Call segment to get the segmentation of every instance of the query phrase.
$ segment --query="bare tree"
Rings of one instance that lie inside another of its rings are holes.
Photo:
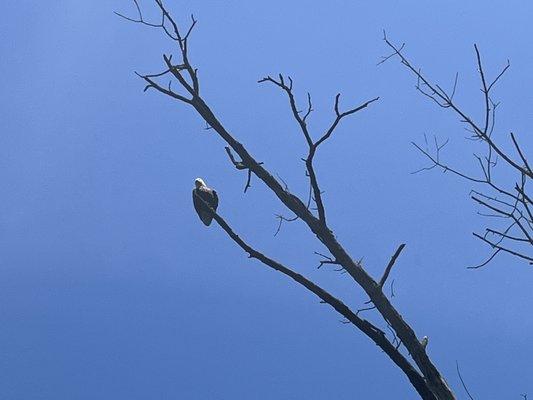
[[[331,123],[325,131],[317,135],[308,126],[307,119],[313,110],[311,96],[307,96],[306,106],[301,112],[294,94],[292,78],[281,75],[274,77],[268,76],[258,81],[274,85],[287,97],[292,115],[307,145],[307,156],[304,160],[311,194],[306,203],[289,191],[288,187],[273,176],[220,121],[201,95],[198,71],[190,61],[188,52],[189,38],[197,22],[192,15],[189,26],[182,31],[161,0],[154,0],[161,14],[161,18],[157,23],[145,20],[137,0],[133,0],[137,13],[136,17],[120,16],[132,22],[161,29],[167,37],[175,43],[179,60],[170,55],[163,54],[164,69],[161,73],[137,75],[146,82],[145,90],[152,89],[189,106],[226,142],[230,162],[239,170],[248,171],[246,190],[249,186],[252,175],[260,179],[295,217],[290,219],[281,217],[279,221],[300,219],[327,249],[330,255],[322,255],[321,264],[333,264],[347,273],[369,298],[367,309],[375,308],[392,334],[387,335],[382,329],[359,315],[362,310],[354,311],[338,298],[284,264],[269,257],[248,243],[236,233],[227,221],[204,202],[206,207],[210,209],[214,219],[230,238],[251,257],[292,279],[327,303],[377,345],[404,374],[423,400],[453,400],[455,396],[443,377],[425,351],[425,341],[421,343],[410,324],[405,320],[384,292],[383,286],[404,246],[400,245],[385,269],[382,277],[378,281],[371,277],[360,262],[354,260],[337,239],[327,221],[327,211],[314,164],[315,157],[322,144],[333,138],[336,129],[343,120],[363,110],[376,101],[378,97],[365,101],[356,107],[341,109],[340,94],[336,95],[333,106],[334,115]],[[170,78],[170,82],[177,82],[179,89],[174,89],[170,83],[166,84],[161,83],[163,78]]]
[[[533,177],[533,172],[530,166],[525,152],[512,131],[509,135],[515,155],[505,149],[494,137],[496,112],[499,103],[495,102],[492,96],[492,92],[495,86],[510,67],[509,60],[492,81],[487,80],[478,45],[474,45],[478,71],[481,83],[483,117],[482,121],[475,121],[454,99],[457,90],[458,74],[456,74],[452,90],[447,92],[438,84],[430,82],[421,69],[414,66],[404,53],[404,45],[396,46],[384,34],[384,41],[393,52],[382,59],[382,63],[396,56],[404,66],[414,74],[417,80],[416,89],[439,107],[450,110],[456,114],[470,135],[469,140],[482,147],[483,155],[473,154],[478,171],[476,175],[462,171],[444,162],[441,154],[448,141],[440,143],[434,138],[431,148],[425,136],[425,146],[412,143],[429,161],[430,165],[415,172],[430,170],[437,168],[476,184],[470,195],[471,199],[484,210],[477,213],[495,221],[482,232],[472,234],[492,248],[491,254],[484,262],[468,268],[479,268],[485,266],[500,253],[506,253],[533,264],[533,219],[531,198],[528,194],[528,183]],[[514,178],[508,179],[495,176],[493,172],[499,161]]]

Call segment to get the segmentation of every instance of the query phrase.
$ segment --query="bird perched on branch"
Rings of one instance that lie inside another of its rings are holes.
[[[428,344],[429,340],[427,336],[424,336],[420,341],[421,345],[425,350]]]
[[[195,188],[192,193],[193,195],[193,205],[201,220],[207,227],[211,224],[213,217],[212,213],[209,209],[210,206],[214,212],[216,211],[218,204],[218,197],[216,191],[211,188],[209,188],[201,178],[195,178]]]

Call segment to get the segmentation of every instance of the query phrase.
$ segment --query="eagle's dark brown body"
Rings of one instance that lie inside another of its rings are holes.
[[[193,205],[201,220],[206,226],[210,225],[213,219],[212,214],[209,210],[205,203],[214,210],[216,211],[218,204],[218,197],[216,191],[208,187],[202,182],[202,185],[198,185],[193,191]]]

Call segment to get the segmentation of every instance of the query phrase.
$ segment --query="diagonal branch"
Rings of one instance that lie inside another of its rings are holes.
[[[389,275],[397,259],[404,248],[405,247],[405,243],[401,243],[391,258],[386,268],[382,277],[379,282],[379,286],[382,287],[385,283],[385,282]]]
[[[499,229],[486,229],[486,234],[482,237],[487,238],[487,233],[492,233],[499,236],[497,242],[488,242],[494,249],[489,259],[476,267],[484,266],[494,258],[499,252],[507,252],[516,255],[520,258],[524,258],[521,244],[533,245],[533,211],[530,206],[531,202],[527,196],[525,185],[533,176],[533,172],[528,162],[526,154],[522,149],[515,137],[514,133],[510,132],[510,138],[516,152],[513,156],[511,151],[505,153],[492,136],[495,125],[497,103],[491,98],[493,89],[510,67],[509,60],[491,82],[487,78],[478,46],[474,44],[475,57],[478,75],[480,79],[483,104],[483,114],[480,122],[475,122],[453,99],[455,93],[457,81],[457,74],[454,84],[453,92],[450,96],[437,84],[431,83],[419,69],[414,67],[404,54],[404,45],[397,47],[384,36],[384,41],[394,52],[390,55],[383,58],[383,62],[394,56],[398,57],[401,63],[414,74],[417,80],[417,90],[444,108],[451,108],[460,118],[461,122],[468,125],[464,128],[472,134],[471,140],[482,142],[486,147],[486,154],[482,156],[473,155],[481,169],[482,175],[477,176],[462,172],[451,167],[439,159],[440,151],[444,145],[440,145],[435,141],[435,154],[414,143],[412,144],[433,163],[417,171],[428,170],[438,167],[445,172],[449,171],[458,176],[479,185],[485,185],[495,192],[495,196],[488,196],[475,191],[480,197],[471,197],[474,201],[495,213],[484,214],[478,212],[478,214],[489,217],[498,217],[502,221],[509,218],[514,221],[510,227]],[[500,158],[511,171],[519,172],[519,180],[521,184],[516,183],[513,191],[510,187],[515,181],[501,183],[495,180],[495,175],[492,171]],[[507,234],[512,227],[518,227],[524,238]],[[500,246],[500,242],[512,247]],[[502,204],[508,206],[502,208],[497,205]],[[500,199],[502,194],[505,201]]]
[[[332,295],[324,289],[300,274],[267,256],[246,243],[241,237],[237,235],[226,221],[217,213],[200,196],[196,196],[210,211],[213,217],[219,225],[234,242],[252,258],[257,259],[265,265],[289,277],[328,304],[368,337],[387,354],[392,361],[403,371],[423,399],[436,400],[423,378],[402,354],[398,350],[394,345],[390,343],[383,332],[368,321],[361,318],[340,300]]]
[[[479,239],[490,245],[491,247],[500,251],[503,251],[510,254],[523,259],[527,261],[531,264],[533,264],[533,258],[517,251],[512,250],[499,245],[495,243],[490,241],[486,238],[474,232],[473,235]],[[475,269],[475,267],[470,267],[471,269]]]
[[[320,139],[315,143],[315,147],[317,147],[329,138],[332,134],[341,120],[345,117],[353,114],[367,107],[372,103],[380,99],[377,97],[367,101],[359,106],[348,110],[343,112],[339,112],[339,105],[340,93],[338,93],[335,98],[334,110],[336,115],[335,119],[331,125]]]
[[[153,88],[162,93],[177,100],[181,101],[187,104],[192,104],[192,100],[185,97],[179,94],[170,89],[170,85],[166,88],[162,86],[158,83],[152,79],[151,75],[142,75],[136,72],[134,73],[147,83],[144,89],[144,91],[148,90],[149,88]]]
[[[523,162],[526,169],[530,171],[532,171],[528,163],[527,159],[523,153],[517,141],[513,132],[511,132],[510,135],[514,145],[520,157]]]
[[[138,0],[133,0],[138,16],[137,18],[128,17],[121,13],[115,12],[116,15],[128,21],[151,27],[159,28],[173,41],[177,43],[182,60],[181,63],[175,66],[170,63],[171,57],[164,56],[167,65],[171,73],[177,78],[180,83],[191,95],[195,96],[199,95],[199,83],[197,74],[197,70],[193,68],[188,59],[188,40],[198,21],[191,14],[191,23],[185,35],[182,35],[178,25],[166,8],[162,0],[154,0],[161,13],[161,20],[158,24],[146,21],[139,5]],[[181,73],[181,70],[185,70],[192,83],[192,86],[187,82]],[[150,83],[149,87],[153,87],[159,90],[159,88]]]
[[[490,136],[489,126],[490,110],[490,91],[494,85],[508,69],[510,65],[508,63],[492,83],[487,85],[481,61],[481,57],[476,44],[475,46],[476,58],[480,75],[482,82],[482,91],[484,96],[485,108],[484,127],[482,128],[457,105],[450,96],[445,93],[439,86],[431,83],[422,73],[420,69],[416,69],[405,56],[402,50],[403,46],[399,48],[389,41],[386,35],[384,35],[384,40],[388,47],[393,50],[393,55],[397,55],[400,59],[401,63],[409,69],[417,78],[417,89],[425,95],[433,100],[443,108],[451,108],[461,119],[461,121],[469,125],[476,137],[484,141],[503,159],[512,167],[530,178],[533,178],[533,171],[526,167],[521,166],[502,151],[500,147],[494,142]],[[430,91],[425,93],[423,87]]]
[[[241,161],[237,161],[231,151],[231,147],[225,146],[226,153],[227,153],[230,159],[230,160],[237,170],[247,170],[247,180],[244,189],[244,193],[248,192],[247,191],[251,186],[251,175],[252,177],[251,169],[246,164]],[[262,161],[259,165],[263,164]]]
[[[416,173],[425,170],[433,169],[435,167],[439,167],[445,172],[449,171],[454,174],[460,177],[473,182],[480,183],[487,183],[486,179],[481,179],[470,176],[463,173],[445,164],[440,161],[440,152],[447,143],[447,140],[444,144],[440,145],[436,142],[435,145],[436,149],[435,150],[436,153],[434,157],[428,150],[422,149],[417,143],[411,142],[412,145],[433,163],[430,167],[425,167],[413,172]]]
[[[474,400],[474,399],[470,393],[466,385],[460,372],[459,365],[457,361],[456,362],[456,370],[459,377],[462,385],[470,400]]]
[[[408,351],[424,377],[424,388],[429,388],[432,394],[417,389],[424,399],[452,400],[456,398],[438,370],[429,358],[411,326],[407,323],[385,295],[380,287],[362,266],[360,262],[354,261],[337,239],[333,231],[329,229],[320,214],[318,218],[313,214],[302,200],[285,189],[264,166],[260,165],[242,144],[227,130],[204,100],[200,97],[199,93],[195,93],[188,101],[200,116],[240,158],[260,180],[264,182],[285,206],[304,222],[331,254],[369,297],[383,318],[388,322]],[[197,71],[191,67],[186,54],[186,46],[181,50],[183,61],[189,73]],[[370,333],[373,329],[365,323],[360,326]],[[292,90],[292,81],[290,78],[288,88]],[[231,237],[237,242],[237,235]],[[155,1],[161,6],[160,0]]]
[[[293,82],[290,76],[289,78],[288,76],[289,84],[288,86],[285,82],[285,77],[280,73],[278,81],[270,76],[268,76],[259,80],[257,83],[270,82],[282,89],[287,94],[289,101],[290,106],[293,116],[297,122],[300,128],[309,147],[309,148],[313,147],[313,141],[309,132],[307,125],[306,120],[312,109],[311,99],[308,93],[308,112],[301,118],[292,89],[293,87]]]
[[[514,214],[514,209],[512,212],[508,212],[499,208],[498,208],[493,205],[489,204],[485,201],[482,200],[475,196],[470,196],[474,201],[495,212],[498,214],[503,216],[507,218],[510,218],[515,221],[516,224],[524,234],[527,239],[528,239],[529,243],[533,244],[533,240],[526,228]]]
[[[259,165],[243,145],[234,138],[224,127],[204,101],[199,96],[193,99],[192,104],[199,114],[241,158],[244,162],[251,166],[252,172],[267,185],[283,204],[304,222],[323,244],[352,278],[356,281],[369,297],[385,320],[389,322],[425,377],[433,393],[441,399],[454,399],[455,397],[435,366],[429,358],[419,341],[414,331],[390,302],[379,286],[363,268],[361,264],[353,260],[338,241],[334,233],[322,223],[322,221],[313,215],[302,201],[298,197],[287,191],[283,187],[263,166]]]

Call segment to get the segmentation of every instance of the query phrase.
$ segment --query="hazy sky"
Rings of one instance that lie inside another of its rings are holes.
[[[135,13],[130,1],[1,1],[0,175],[0,399],[200,399],[409,399],[417,397],[404,376],[375,345],[351,326],[339,323],[340,316],[294,283],[245,256],[216,224],[203,227],[192,207],[191,191],[195,177],[201,176],[220,193],[220,213],[248,242],[325,286],[356,309],[367,299],[351,279],[327,268],[317,270],[318,258],[312,253],[324,249],[299,221],[286,226],[274,237],[282,204],[256,179],[247,195],[242,194],[246,176],[232,167],[217,136],[188,108],[153,92],[142,93],[143,84],[132,71],[148,73],[163,70],[162,53],[175,50],[159,31],[122,21],[113,12]],[[226,126],[272,173],[281,175],[293,192],[305,196],[307,186],[301,159],[306,145],[289,113],[285,96],[273,87],[255,83],[262,76],[282,72],[293,76],[297,96],[303,103],[307,90],[313,95],[315,110],[309,123],[316,136],[331,122],[334,95],[342,91],[341,106],[355,105],[378,95],[382,99],[344,123],[316,157],[330,223],[340,241],[377,279],[395,248],[403,241],[408,244],[392,274],[396,295],[392,301],[420,336],[430,336],[428,351],[460,398],[466,398],[455,371],[456,359],[476,399],[520,399],[520,393],[533,393],[532,297],[533,269],[506,256],[499,257],[487,268],[474,272],[465,268],[483,260],[490,251],[470,234],[485,225],[468,196],[471,186],[439,171],[410,175],[426,163],[410,144],[427,134],[450,139],[447,161],[474,171],[473,148],[457,118],[416,93],[413,78],[396,60],[377,67],[380,56],[389,53],[382,40],[382,28],[396,43],[406,42],[406,53],[433,79],[451,88],[455,72],[460,72],[457,99],[475,118],[481,117],[481,100],[472,44],[479,43],[489,75],[493,75],[510,59],[512,66],[495,93],[501,102],[496,134],[503,142],[512,129],[531,153],[533,56],[531,47],[533,4],[523,1],[370,2],[338,0],[326,2],[166,1],[181,23],[193,12],[199,22],[190,43],[192,60],[199,69],[203,95]],[[155,15],[152,2],[143,1],[148,14]]]

